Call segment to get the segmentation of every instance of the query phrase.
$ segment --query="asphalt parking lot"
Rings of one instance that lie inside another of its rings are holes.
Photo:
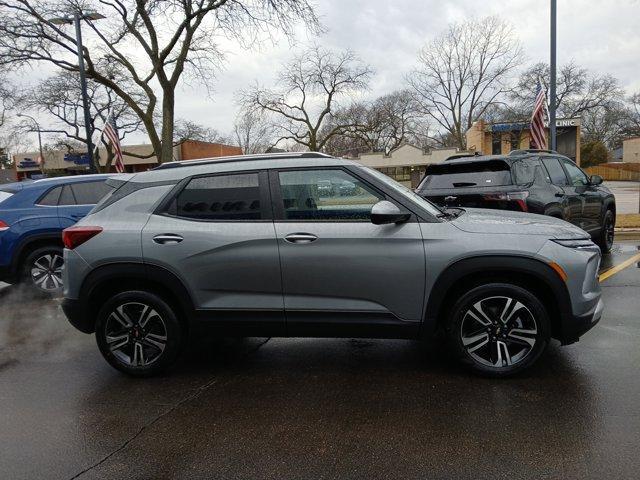
[[[135,381],[111,369],[99,355],[92,336],[83,335],[68,325],[56,301],[26,300],[18,287],[0,287],[0,477],[13,479],[54,478],[275,478],[404,478],[455,479],[487,478],[532,479],[637,478],[640,462],[638,447],[640,440],[640,271],[636,262],[602,282],[607,309],[601,323],[576,344],[567,347],[551,346],[543,359],[523,376],[505,380],[478,379],[450,362],[439,349],[408,341],[331,339],[202,339],[192,345],[179,365],[161,378]],[[640,251],[640,242],[620,242],[603,263],[603,271],[632,258]]]

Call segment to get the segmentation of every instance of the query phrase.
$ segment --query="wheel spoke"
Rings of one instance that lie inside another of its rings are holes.
[[[506,344],[500,340],[495,343],[497,352],[497,359],[495,365],[499,367],[507,365],[507,366],[512,365],[512,361]]]
[[[149,320],[153,317],[158,315],[155,310],[145,305],[142,312],[141,311],[140,317],[138,323],[140,327],[145,328]]]
[[[508,333],[507,337],[523,341],[531,347],[535,345],[536,340],[535,336],[537,335],[537,329],[528,329],[514,328]]]
[[[133,360],[132,364],[135,366],[141,366],[145,365],[145,362],[144,351],[142,343],[138,342],[137,341],[134,345],[134,349]]]
[[[164,336],[150,333],[145,336],[143,341],[149,345],[155,347],[161,351],[163,351],[165,347],[167,338],[168,337]]]
[[[111,351],[117,350],[128,343],[129,339],[129,334],[122,334],[124,335],[111,336],[107,335],[106,340],[108,344]]]
[[[465,347],[470,347],[466,349],[469,353],[473,352],[487,344],[489,340],[489,335],[485,332],[471,337],[463,337],[462,340]]]
[[[111,317],[120,323],[123,327],[128,328],[134,325],[129,317],[124,311],[124,305],[122,305],[118,307],[117,306],[116,310],[111,313]]]
[[[485,326],[490,326],[493,322],[487,315],[484,311],[482,307],[482,301],[480,301],[474,304],[475,313],[473,310],[468,310],[467,314],[476,320],[476,321]]]

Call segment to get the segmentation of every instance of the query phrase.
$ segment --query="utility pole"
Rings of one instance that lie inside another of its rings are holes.
[[[550,83],[549,106],[549,116],[550,150],[557,150],[556,133],[556,29],[557,7],[557,0],[551,0],[550,23]]]

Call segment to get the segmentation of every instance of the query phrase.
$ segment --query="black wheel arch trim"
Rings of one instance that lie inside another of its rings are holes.
[[[421,336],[428,337],[434,334],[440,325],[441,315],[447,307],[444,302],[450,292],[466,278],[470,278],[475,275],[528,275],[542,281],[555,298],[557,310],[560,315],[558,328],[555,335],[564,343],[569,340],[568,328],[573,318],[570,298],[566,285],[554,270],[543,261],[534,258],[523,256],[497,255],[482,255],[460,259],[449,265],[438,277],[431,288],[425,307],[423,326]]]
[[[90,305],[89,301],[105,284],[117,280],[122,279],[134,288],[137,283],[141,289],[149,290],[150,285],[160,286],[164,290],[171,292],[173,299],[177,302],[185,321],[189,322],[195,317],[195,309],[193,301],[189,292],[181,279],[167,268],[153,264],[132,262],[123,262],[104,264],[91,271],[84,280],[81,286],[78,300],[64,299],[63,308],[71,323],[80,330],[86,333],[92,333],[94,329],[98,305]]]

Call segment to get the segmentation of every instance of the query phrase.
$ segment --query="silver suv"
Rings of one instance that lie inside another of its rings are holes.
[[[128,374],[142,376],[156,373],[175,361],[188,335],[205,326],[225,335],[258,336],[363,337],[422,339],[445,333],[456,356],[480,373],[502,377],[523,370],[537,360],[553,336],[563,344],[573,343],[601,318],[603,307],[597,276],[601,253],[585,231],[559,219],[531,214],[466,208],[440,209],[379,172],[353,162],[315,153],[287,153],[170,163],[147,172],[116,177],[109,180],[114,189],[86,218],[64,232],[65,256],[63,309],[72,324],[82,332],[95,333],[100,351],[111,365]],[[318,185],[339,185],[354,184],[351,195],[322,191]]]

